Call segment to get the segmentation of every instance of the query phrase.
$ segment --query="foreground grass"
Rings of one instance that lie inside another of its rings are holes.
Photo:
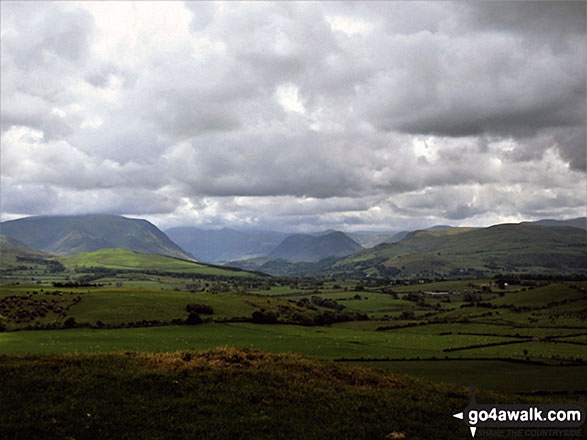
[[[313,359],[294,354],[280,355],[251,350],[217,349],[203,352],[186,351],[160,354],[100,353],[41,356],[0,357],[0,431],[5,439],[127,439],[351,439],[442,439],[469,438],[465,425],[451,416],[465,407],[469,401],[467,388],[438,385],[401,375]],[[519,403],[540,400],[479,392],[478,401]]]

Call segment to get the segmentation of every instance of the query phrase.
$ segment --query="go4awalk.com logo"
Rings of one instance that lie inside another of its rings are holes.
[[[475,401],[475,386],[471,387],[472,394],[470,403],[462,412],[453,414],[453,417],[463,420],[470,430],[472,437],[476,435],[478,428],[499,428],[504,431],[501,436],[516,437],[516,436],[549,437],[582,435],[579,429],[586,421],[586,411],[581,405],[575,404],[480,404]],[[490,436],[495,437],[500,433],[493,432]],[[575,428],[575,432],[570,428]]]

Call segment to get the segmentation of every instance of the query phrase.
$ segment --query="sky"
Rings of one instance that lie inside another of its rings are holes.
[[[479,226],[544,218],[571,218],[587,215],[586,60],[586,2],[576,2],[178,2],[1,2],[1,147],[0,218],[6,220],[32,215],[107,213],[146,218],[162,228],[181,226],[256,228],[288,231],[339,230],[397,230],[442,224]]]

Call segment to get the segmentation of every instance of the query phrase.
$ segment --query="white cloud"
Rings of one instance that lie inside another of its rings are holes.
[[[305,114],[306,112],[304,105],[299,96],[299,88],[294,84],[290,83],[286,83],[278,86],[275,93],[278,101],[285,111],[298,113]]]
[[[348,35],[361,34],[365,33],[369,31],[371,27],[368,23],[362,20],[350,17],[340,16],[325,16],[326,19],[330,25],[333,31],[340,31]]]

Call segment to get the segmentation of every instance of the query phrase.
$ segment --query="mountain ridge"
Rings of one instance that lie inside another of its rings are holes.
[[[353,253],[363,248],[357,243],[344,233],[339,231],[334,231],[324,235],[294,234],[287,236],[267,257],[270,259],[281,259],[290,262],[317,262],[329,257],[342,257]]]
[[[89,214],[76,216],[39,216],[7,221],[0,224],[0,228],[3,234],[22,243],[30,248],[61,256],[70,255],[81,252],[89,252],[107,248],[120,248],[132,251],[171,256],[193,261],[192,256],[176,244],[153,224],[144,219],[137,219],[105,214]]]

